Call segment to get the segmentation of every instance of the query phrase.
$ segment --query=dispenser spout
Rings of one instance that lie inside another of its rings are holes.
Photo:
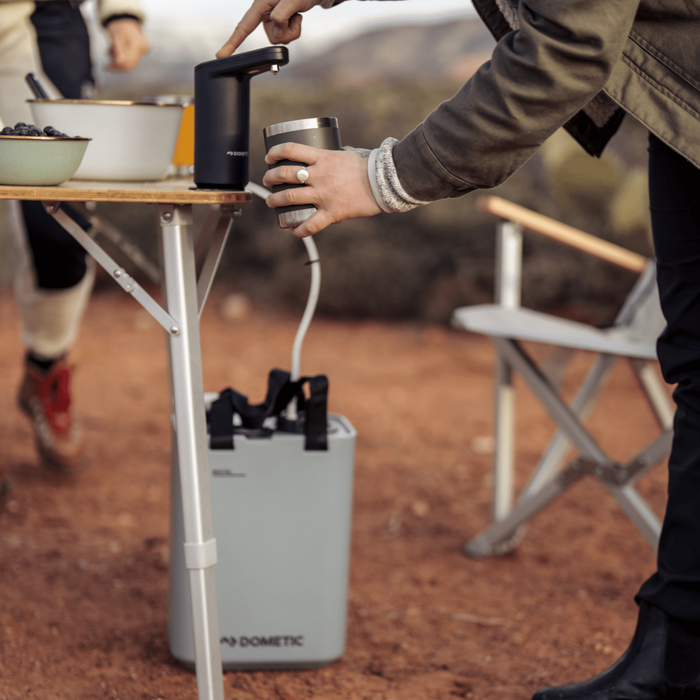
[[[195,142],[194,179],[197,187],[211,189],[230,189],[243,190],[248,182],[250,83],[253,78],[268,71],[278,73],[281,66],[288,63],[289,55],[286,47],[270,47],[200,63],[194,69],[195,87]]]
[[[289,60],[288,50],[284,47],[266,47],[266,48],[239,54],[234,54],[230,56],[201,63],[195,67],[195,81],[201,84],[209,80],[228,77],[249,78],[267,71],[278,72],[280,66],[287,64]]]

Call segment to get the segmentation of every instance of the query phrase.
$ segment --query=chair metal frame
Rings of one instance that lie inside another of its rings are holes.
[[[656,367],[655,340],[663,325],[656,289],[654,261],[496,197],[480,198],[479,208],[497,216],[496,304],[458,308],[453,315],[454,327],[488,335],[496,346],[492,523],[463,547],[469,556],[480,557],[507,553],[521,540],[525,523],[587,474],[602,482],[653,549],[657,547],[661,526],[659,519],[635,489],[635,482],[670,453],[674,407]],[[520,304],[523,230],[538,232],[641,275],[608,332],[521,308]],[[617,360],[627,359],[660,427],[660,434],[623,464],[610,458],[583,424]],[[517,372],[557,424],[557,429],[516,502],[514,490],[515,446],[515,376]],[[563,371],[577,350],[593,351],[598,354],[572,402],[568,405],[558,392],[558,383]],[[522,340],[555,345],[555,349],[549,359],[539,366],[522,345]],[[644,312],[656,317],[657,327],[638,317]],[[578,455],[566,464],[563,463],[572,446]]]

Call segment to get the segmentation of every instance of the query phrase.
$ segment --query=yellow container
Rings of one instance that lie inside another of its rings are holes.
[[[184,110],[177,143],[175,149],[173,163],[176,166],[190,166],[194,164],[194,105],[190,104]]]

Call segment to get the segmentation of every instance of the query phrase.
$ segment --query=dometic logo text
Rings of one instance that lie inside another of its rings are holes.
[[[227,151],[226,155],[231,156],[248,156],[250,152],[246,151]]]
[[[254,636],[250,637],[246,636],[237,637],[231,636],[222,636],[219,643],[234,647],[238,646],[242,648],[247,647],[304,647],[304,635],[298,635],[296,636]]]

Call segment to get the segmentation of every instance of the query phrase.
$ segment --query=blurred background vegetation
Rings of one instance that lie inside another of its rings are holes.
[[[629,116],[601,159],[589,158],[565,132],[558,132],[508,182],[493,190],[432,204],[404,214],[383,215],[332,226],[315,237],[322,263],[322,289],[318,313],[331,317],[447,322],[454,307],[493,300],[495,219],[479,212],[476,205],[479,194],[494,194],[645,255],[652,254],[646,185],[646,131]],[[250,179],[260,184],[265,169],[262,131],[265,126],[287,120],[323,116],[338,117],[343,145],[376,148],[386,136],[403,137],[442,101],[450,98],[488,54],[493,43],[476,19],[460,23],[414,28],[391,28],[363,35],[305,64],[284,67],[278,76],[257,76],[252,82]],[[291,234],[277,229],[275,213],[256,197],[238,218],[215,284],[258,303],[300,312],[309,293],[305,246]],[[523,304],[601,325],[611,322],[635,276],[557,243],[526,233],[524,249]],[[99,210],[151,255],[156,256],[156,210],[146,205],[98,205]],[[192,94],[190,64],[184,79],[146,86],[122,81],[103,90],[103,98],[160,93]],[[0,242],[0,256],[7,266],[6,243]],[[430,54],[422,44],[443,48]],[[458,40],[469,44],[459,47],[452,45]]]
[[[446,323],[454,307],[493,299],[495,220],[476,209],[479,194],[495,194],[648,256],[651,252],[646,185],[646,132],[629,118],[602,159],[591,158],[563,131],[552,136],[543,149],[506,183],[494,190],[439,202],[402,214],[384,215],[333,226],[316,237],[323,264],[322,313],[338,316],[421,319]],[[252,123],[263,124],[310,116],[337,116],[344,145],[375,147],[388,135],[402,138],[440,102],[451,97],[461,84],[424,79],[319,91],[294,89],[282,94],[272,87],[257,91]],[[560,313],[587,315],[594,323],[608,323],[635,277],[577,251],[526,233],[524,253],[523,304]],[[277,298],[297,307],[304,300],[306,271],[299,266],[305,254],[298,240],[274,229],[274,215],[259,201],[245,212],[227,260],[225,277],[238,281],[246,292]],[[265,168],[260,158],[252,157],[251,178],[260,182]],[[262,136],[250,146],[262,155]]]

